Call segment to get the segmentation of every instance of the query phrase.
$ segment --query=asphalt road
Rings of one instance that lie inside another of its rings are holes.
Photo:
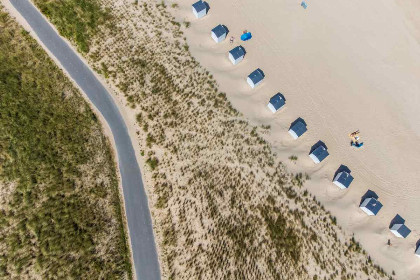
[[[12,4],[25,19],[46,47],[58,60],[72,78],[86,94],[95,106],[103,115],[110,127],[116,144],[119,161],[119,167],[122,179],[123,193],[134,261],[136,275],[138,280],[149,280],[160,279],[160,272],[154,237],[150,213],[139,167],[126,125],[116,105],[108,92],[85,63],[81,60],[69,46],[49,24],[29,0],[11,0]]]

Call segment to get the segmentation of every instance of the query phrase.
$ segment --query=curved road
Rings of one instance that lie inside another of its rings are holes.
[[[122,181],[124,199],[134,261],[136,277],[140,280],[151,280],[160,279],[160,272],[151,219],[147,198],[142,181],[140,170],[126,125],[116,105],[108,92],[86,64],[82,61],[70,47],[50,25],[29,0],[9,0],[15,9],[21,14],[48,50],[54,55],[74,81],[78,84],[95,106],[103,115],[110,127],[116,144]]]

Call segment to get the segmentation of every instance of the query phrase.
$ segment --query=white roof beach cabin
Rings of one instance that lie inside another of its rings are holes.
[[[245,55],[245,50],[242,46],[238,46],[229,51],[229,58],[233,65],[235,65],[242,61]]]
[[[219,43],[225,40],[226,36],[228,32],[227,28],[223,25],[220,24],[213,28],[211,32],[211,36],[216,43]]]
[[[196,17],[197,18],[201,18],[207,15],[207,3],[200,0],[201,1],[198,1],[192,5],[192,9],[193,13]]]

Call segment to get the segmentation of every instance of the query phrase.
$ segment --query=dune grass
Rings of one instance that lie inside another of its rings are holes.
[[[80,94],[36,42],[1,9],[0,17],[0,101],[0,279],[118,279],[131,278],[131,266],[122,216],[117,175],[110,146],[102,131],[100,123]]]
[[[80,52],[88,52],[90,47],[91,39],[96,33],[97,27],[105,22],[109,17],[109,12],[101,8],[98,1],[94,0],[51,0],[47,1],[43,0],[34,0],[35,3],[45,16],[46,15],[57,28],[59,32],[62,36],[66,37],[75,42]]]

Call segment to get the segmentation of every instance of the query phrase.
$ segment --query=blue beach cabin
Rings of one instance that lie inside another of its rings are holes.
[[[245,50],[242,46],[238,46],[229,51],[229,58],[233,65],[235,65],[242,61],[245,55]]]
[[[382,207],[382,205],[376,198],[372,197],[365,199],[360,206],[361,210],[365,212],[367,215],[372,216],[377,215],[377,214]]]
[[[201,1],[198,1],[192,5],[192,9],[193,13],[196,17],[197,18],[201,18],[207,15],[207,7],[206,3],[200,0]]]
[[[265,77],[264,72],[260,69],[258,68],[249,75],[247,79],[247,83],[249,84],[251,88],[255,88],[257,86],[262,82]]]
[[[323,145],[319,145],[316,149],[314,149],[312,153],[309,155],[312,160],[317,164],[324,160],[329,154],[327,150]]]
[[[410,234],[411,230],[404,224],[398,223],[400,224],[395,224],[391,227],[390,231],[396,236],[401,238],[405,238]]]
[[[212,29],[211,34],[211,36],[216,43],[223,42],[221,41],[225,40],[226,36],[228,32],[227,28],[223,25],[219,24],[219,25]]]
[[[305,122],[301,119],[297,119],[291,126],[288,132],[295,140],[297,139],[307,131],[307,127]]]
[[[342,171],[337,174],[333,181],[333,183],[339,187],[341,189],[347,189],[350,185],[353,180],[353,178],[351,174],[346,171]]]
[[[270,110],[270,111],[274,113],[281,109],[285,104],[285,100],[283,96],[279,93],[276,94],[270,98],[270,100],[267,106]]]

